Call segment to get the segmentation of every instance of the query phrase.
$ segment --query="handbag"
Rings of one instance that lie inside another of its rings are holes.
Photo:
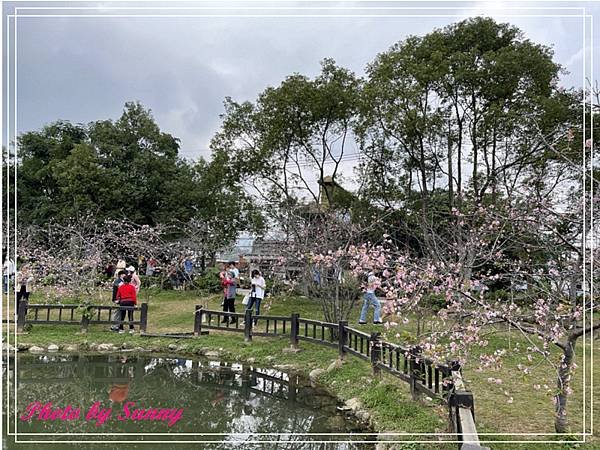
[[[246,294],[243,299],[242,302],[243,305],[247,305],[249,303],[250,299],[250,294]]]

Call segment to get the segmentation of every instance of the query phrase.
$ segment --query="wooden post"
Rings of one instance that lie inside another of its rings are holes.
[[[288,389],[288,399],[291,403],[296,401],[297,393],[297,387],[298,385],[297,380],[297,376],[294,372],[289,374]]]
[[[291,347],[295,349],[298,348],[298,341],[299,319],[299,314],[294,312],[291,316],[291,322],[290,339]]]
[[[90,320],[88,316],[86,315],[87,311],[88,310],[84,310],[82,313],[81,324],[81,332],[83,333],[87,333],[89,325]]]
[[[451,362],[453,384],[448,403],[449,404],[450,424],[452,431],[457,433],[457,437],[460,442],[460,448],[464,450],[489,450],[489,448],[480,445],[479,439],[475,423],[474,412],[474,401],[472,393],[466,390],[460,370],[460,364],[457,362]]]
[[[421,370],[422,366],[421,362],[416,361],[421,358],[421,349],[418,345],[410,348],[410,350],[409,377],[410,375],[410,390],[413,400],[417,400],[419,396],[419,392],[417,388],[417,384],[422,378]]]
[[[342,361],[345,356],[345,351],[344,346],[348,345],[347,344],[347,329],[348,321],[338,321],[338,347],[339,357]]]
[[[381,373],[381,369],[379,368],[378,364],[381,359],[381,351],[380,332],[371,333],[370,341],[371,349],[371,363],[374,377],[380,377]]]
[[[196,305],[195,307],[194,324],[194,335],[197,336],[201,335],[201,327],[203,315],[203,309],[202,305]]]
[[[245,314],[244,332],[245,342],[251,342],[252,340],[252,310],[250,309],[246,309]]]
[[[141,308],[140,327],[140,331],[144,333],[146,332],[147,326],[148,305],[147,303],[142,303]]]
[[[17,316],[17,332],[22,333],[23,331],[26,319],[28,305],[28,301],[23,300],[19,303],[18,307]]]

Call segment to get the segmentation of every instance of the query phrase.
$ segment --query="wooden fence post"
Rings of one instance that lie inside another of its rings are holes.
[[[419,392],[417,388],[417,382],[422,380],[424,374],[422,370],[423,363],[417,361],[421,359],[421,355],[422,351],[420,346],[414,346],[409,350],[410,356],[409,372],[410,380],[410,390],[413,400],[417,400],[419,396]]]
[[[83,333],[87,333],[89,325],[90,320],[88,316],[87,317],[88,310],[86,309],[82,312],[81,325],[81,332]]]
[[[378,364],[381,359],[381,351],[380,332],[372,332],[371,336],[369,341],[371,346],[371,362],[373,374],[377,378],[381,376],[381,370]]]
[[[196,305],[195,307],[194,324],[194,335],[197,336],[201,335],[201,327],[203,315],[203,309],[202,305]]]
[[[339,357],[342,361],[345,356],[345,350],[344,348],[347,344],[347,329],[348,321],[339,321],[338,326],[338,345]]]
[[[142,303],[141,307],[140,326],[140,331],[145,333],[147,328],[148,303]]]
[[[298,342],[299,320],[299,314],[297,313],[292,313],[291,317],[291,321],[290,338],[291,347],[295,349],[298,348]]]
[[[19,303],[18,307],[17,316],[17,332],[22,333],[23,331],[26,319],[28,305],[28,301],[23,300]]]
[[[474,398],[471,392],[466,390],[460,369],[460,363],[454,360],[451,364],[452,388],[448,400],[450,424],[452,431],[457,433],[457,437],[460,442],[459,445],[461,449],[482,450],[489,450],[488,447],[481,446],[475,424],[474,409]]]
[[[252,310],[250,309],[246,309],[245,312],[244,334],[244,338],[245,342],[251,342],[252,340]]]

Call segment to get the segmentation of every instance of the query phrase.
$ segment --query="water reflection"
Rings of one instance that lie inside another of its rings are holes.
[[[242,444],[244,448],[341,448],[372,448],[372,445],[321,443],[315,441],[348,439],[332,436],[311,436],[304,433],[365,433],[364,429],[338,412],[336,399],[297,374],[247,365],[216,361],[178,358],[113,355],[52,355],[38,356],[22,355],[17,360],[18,414],[22,415],[30,404],[52,402],[53,408],[70,406],[81,409],[80,420],[40,420],[38,415],[27,421],[18,420],[18,433],[108,433],[105,437],[95,436],[91,439],[135,439],[136,436],[115,436],[114,433],[145,433],[144,439],[202,440],[223,441],[219,445],[191,444],[189,448],[221,448]],[[146,433],[192,433],[186,436],[153,436]],[[248,442],[267,439],[281,442],[254,444]],[[86,416],[94,404],[97,415]],[[101,411],[109,411],[109,416],[102,421]],[[193,436],[205,433],[220,433],[216,435]],[[86,439],[90,436],[77,436],[77,439]],[[259,434],[277,433],[268,437]],[[184,411],[176,418],[178,410]]]

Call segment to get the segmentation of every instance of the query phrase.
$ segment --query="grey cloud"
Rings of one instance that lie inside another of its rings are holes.
[[[79,122],[118,117],[126,100],[138,100],[151,109],[162,129],[182,139],[182,156],[190,157],[207,156],[205,152],[211,137],[218,128],[223,99],[228,95],[239,101],[251,100],[268,85],[276,85],[287,75],[297,71],[313,77],[318,72],[320,59],[330,57],[361,75],[367,63],[394,43],[410,34],[423,34],[459,19],[443,18],[151,18],[39,18],[19,19],[19,129],[24,132],[61,118]],[[581,23],[569,18],[515,18],[510,21],[522,28],[531,40],[555,47],[556,60],[564,64],[574,59],[568,68],[571,73],[563,79],[566,85],[581,85],[581,61],[572,58],[580,48]]]

